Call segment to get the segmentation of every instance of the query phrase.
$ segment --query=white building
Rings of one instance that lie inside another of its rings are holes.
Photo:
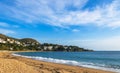
[[[9,41],[9,43],[14,43],[14,40],[10,40],[12,41]]]
[[[20,45],[21,43],[19,41],[15,41],[15,43]]]
[[[10,39],[7,39],[8,42],[10,42]]]
[[[7,42],[3,40],[2,43],[6,43]]]
[[[53,46],[48,46],[47,48],[50,50],[54,49],[53,48]]]
[[[47,50],[48,47],[46,46],[44,46],[44,50]]]
[[[0,42],[1,44],[4,40],[0,38]]]
[[[66,46],[63,48],[67,49],[69,47]]]
[[[58,48],[60,46],[55,46],[55,48]]]
[[[0,43],[6,43],[6,41],[4,41],[4,40],[0,38]]]
[[[10,50],[13,50],[13,48],[10,48]]]

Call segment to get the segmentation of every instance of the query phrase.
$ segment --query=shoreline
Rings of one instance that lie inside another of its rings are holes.
[[[23,64],[17,67],[24,66],[25,65],[26,66],[26,70],[19,70],[24,72],[11,72],[12,73],[27,73],[26,71],[28,70],[29,72],[28,73],[116,73],[114,72],[107,71],[95,69],[82,67],[74,66],[62,64],[54,63],[41,61],[39,60],[35,60],[28,58],[17,56],[13,56],[12,53],[18,52],[20,51],[14,51],[16,52],[12,51],[13,52],[6,51],[4,52],[0,51],[0,63],[2,59],[3,60],[7,60],[6,61],[8,60],[11,64],[15,62],[12,61],[17,61],[18,64]],[[0,72],[1,73],[10,73],[10,72],[6,72],[2,71],[4,72]],[[11,68],[13,67],[11,66],[10,66]],[[26,51],[29,52],[31,51]],[[11,62],[9,61],[12,60]],[[0,69],[2,69],[1,67]],[[7,65],[6,66],[7,68]],[[29,71],[30,70],[32,71]]]

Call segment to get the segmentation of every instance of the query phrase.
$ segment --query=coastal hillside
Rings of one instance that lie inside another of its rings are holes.
[[[0,50],[4,50],[19,51],[25,51],[29,50],[40,51],[64,51],[71,52],[75,51],[73,52],[87,51],[93,51],[91,50],[86,49],[76,46],[61,45],[57,44],[45,43],[42,44],[40,43],[36,40],[31,38],[27,38],[19,39],[7,36],[3,34],[0,34]]]

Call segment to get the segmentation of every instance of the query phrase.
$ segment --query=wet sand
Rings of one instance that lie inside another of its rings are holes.
[[[0,52],[0,73],[114,73],[112,72],[106,71],[94,69],[81,67],[73,66],[66,65],[53,63],[40,61],[36,60],[34,60],[22,57],[14,56],[10,54],[14,52],[3,51],[5,52]]]

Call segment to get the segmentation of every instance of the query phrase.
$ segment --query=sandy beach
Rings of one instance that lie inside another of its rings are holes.
[[[114,73],[112,72],[106,71],[94,69],[86,68],[82,67],[72,66],[60,64],[46,62],[34,60],[26,58],[15,56],[14,56],[10,54],[14,52],[3,51],[5,52],[0,52],[0,73]]]

